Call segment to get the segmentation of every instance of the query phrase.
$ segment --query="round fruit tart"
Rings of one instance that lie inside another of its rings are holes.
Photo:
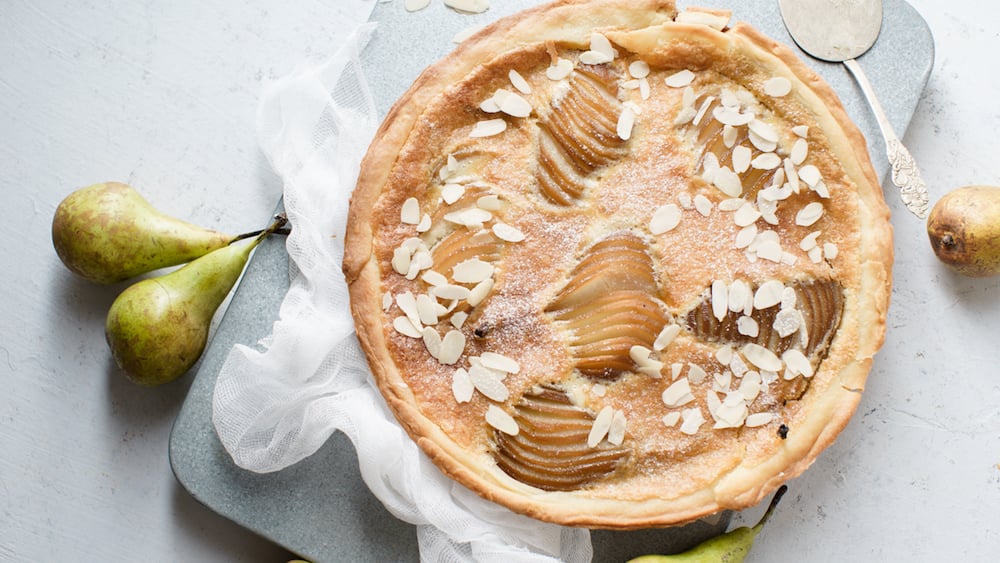
[[[883,340],[891,285],[892,235],[885,203],[862,136],[831,89],[786,48],[722,11],[691,8],[679,13],[671,0],[562,0],[498,20],[424,71],[390,111],[363,161],[351,204],[344,265],[359,339],[381,392],[404,429],[445,474],[488,499],[538,519],[569,525],[620,529],[681,524],[723,510],[749,507],[807,468],[841,431],[859,402],[872,359]]]

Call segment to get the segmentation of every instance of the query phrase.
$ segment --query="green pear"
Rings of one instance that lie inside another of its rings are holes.
[[[787,488],[783,484],[775,493],[765,513],[757,524],[752,527],[739,527],[719,536],[710,539],[687,551],[673,555],[646,555],[630,560],[629,563],[742,563],[749,552],[757,535],[770,517]]]
[[[185,374],[200,357],[206,346],[210,325],[214,315],[241,275],[252,251],[261,241],[285,222],[281,216],[276,223],[247,243],[237,243],[210,252],[179,269],[159,277],[142,280],[123,291],[113,303],[107,316],[105,330],[107,341],[115,361],[131,380],[142,385],[157,385],[169,382]]]
[[[156,269],[182,264],[216,249],[224,247],[237,238],[226,234],[197,226],[164,214],[157,210],[133,188],[123,183],[109,182],[89,186],[75,191],[65,198],[58,206],[52,222],[52,238],[55,249],[62,262],[72,271],[86,279],[103,284],[116,283]]]

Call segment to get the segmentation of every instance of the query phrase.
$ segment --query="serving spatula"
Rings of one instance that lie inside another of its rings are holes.
[[[796,44],[808,54],[823,61],[844,63],[859,85],[875,116],[885,142],[887,155],[891,166],[891,177],[893,184],[900,188],[901,198],[906,207],[919,218],[926,218],[928,210],[928,194],[915,160],[896,135],[863,70],[855,59],[869,50],[878,38],[882,22],[882,0],[777,0],[786,27]]]

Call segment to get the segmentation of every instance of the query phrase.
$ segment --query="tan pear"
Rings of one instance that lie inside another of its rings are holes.
[[[123,183],[109,182],[89,186],[75,191],[65,198],[58,206],[52,222],[52,238],[55,249],[62,262],[72,271],[86,279],[103,284],[116,283],[160,268],[182,264],[216,249],[224,247],[237,238],[226,234],[197,226],[164,214],[157,210],[133,188]]]
[[[107,341],[116,362],[132,381],[144,385],[158,385],[174,380],[188,371],[200,357],[205,348],[213,316],[239,278],[253,249],[284,222],[283,218],[269,229],[246,243],[236,243],[210,252],[179,269],[162,276],[143,280],[129,287],[114,301],[107,316],[105,330]]]
[[[974,185],[956,189],[944,195],[933,207],[927,221],[927,230],[931,245],[937,257],[950,268],[963,275],[974,277],[984,277],[1000,274],[1000,187]]]

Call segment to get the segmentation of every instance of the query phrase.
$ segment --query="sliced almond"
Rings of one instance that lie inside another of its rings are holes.
[[[689,382],[687,378],[680,378],[663,391],[661,398],[664,404],[668,407],[674,408],[682,406],[694,400],[691,390]]]
[[[664,81],[667,86],[675,88],[682,88],[690,85],[695,77],[695,74],[691,71],[687,69],[683,69],[666,77]]]
[[[476,258],[472,258],[459,263],[453,267],[452,278],[459,283],[478,283],[491,277],[494,271],[494,265]]]
[[[485,417],[487,423],[494,428],[509,435],[517,435],[519,432],[519,428],[515,419],[498,406],[491,404],[488,408]]]
[[[789,349],[783,353],[781,359],[785,365],[785,376],[787,380],[790,373],[793,377],[800,375],[808,378],[813,376],[813,368],[811,363],[805,355],[800,351],[796,349]]]
[[[484,366],[492,369],[511,374],[517,374],[520,370],[520,366],[517,361],[507,356],[493,352],[483,352],[480,356],[480,360]]]
[[[778,372],[783,368],[783,363],[781,359],[770,350],[760,345],[753,343],[747,343],[741,349],[742,356],[753,365],[761,369]]]
[[[693,435],[697,433],[700,428],[706,421],[700,408],[694,407],[696,408],[686,409],[681,412],[683,421],[680,429],[684,434]]]
[[[653,346],[653,351],[661,351],[671,344],[681,330],[681,326],[674,324],[667,324],[661,331],[654,341]]]
[[[507,126],[507,122],[501,118],[496,118],[477,122],[469,133],[470,137],[476,138],[489,137],[499,134],[506,130]]]
[[[459,403],[466,403],[470,401],[473,395],[475,390],[468,373],[464,368],[458,368],[453,372],[452,381],[452,390],[455,400]]]
[[[525,235],[517,228],[501,222],[493,223],[492,229],[493,233],[500,239],[506,242],[520,242],[525,239]]]
[[[769,280],[759,286],[754,295],[753,304],[754,308],[759,309],[766,309],[778,305],[781,301],[783,291],[785,286],[780,280]]]
[[[438,359],[440,363],[448,365],[455,364],[464,351],[465,345],[465,337],[463,333],[457,330],[449,330],[442,339],[440,353]]]
[[[614,414],[614,409],[609,405],[602,408],[594,420],[589,433],[587,442],[589,447],[594,448],[604,440],[610,428]]]
[[[513,87],[523,94],[530,95],[532,92],[531,86],[527,81],[518,71],[511,69],[508,73],[508,77]]]
[[[650,231],[655,235],[663,234],[676,228],[680,221],[681,216],[681,212],[677,205],[673,204],[666,204],[658,208],[654,213],[650,221],[649,226]]]
[[[478,283],[471,291],[467,301],[470,306],[474,307],[480,304],[487,296],[494,286],[494,281],[491,277]]]
[[[546,69],[546,76],[551,80],[556,81],[564,79],[572,73],[574,69],[574,65],[572,61],[562,58],[558,58],[554,64]]]
[[[797,212],[795,221],[798,226],[810,226],[814,224],[822,217],[824,210],[822,203],[818,202],[810,202]]]
[[[482,13],[488,10],[490,6],[489,0],[444,0],[445,5],[457,11],[465,13],[474,14]]]
[[[759,413],[755,413],[748,415],[744,423],[744,427],[753,428],[763,426],[769,424],[774,418],[774,414],[767,412],[761,412]]]
[[[491,369],[477,365],[472,365],[469,369],[469,377],[476,390],[489,399],[498,402],[502,402],[509,398],[509,391],[498,376]]]
[[[418,199],[411,197],[405,200],[401,208],[400,217],[401,222],[405,224],[417,225],[420,221],[421,215]]]

